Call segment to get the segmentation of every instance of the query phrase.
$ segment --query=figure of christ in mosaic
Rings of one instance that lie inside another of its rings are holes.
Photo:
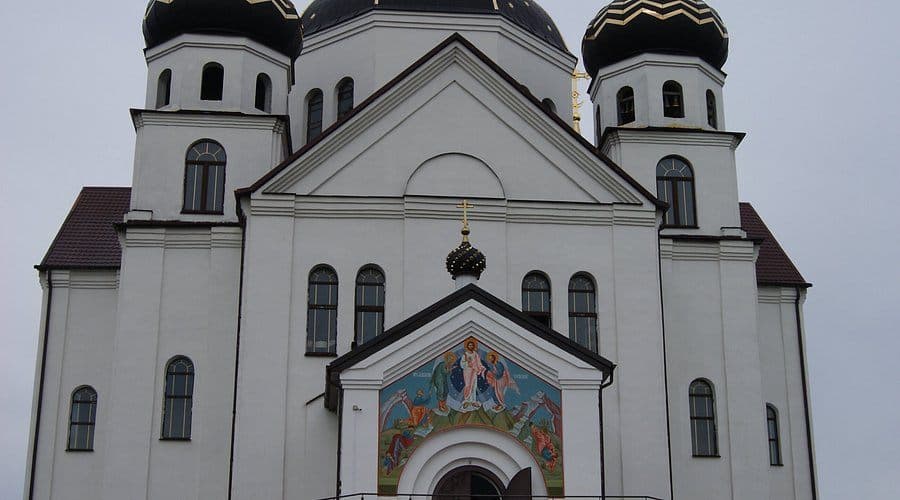
[[[380,440],[379,495],[397,495],[396,488],[404,467],[418,446],[434,433],[465,427],[490,428],[513,438],[530,451],[540,469],[551,495],[559,496],[563,491],[561,395],[560,390],[505,358],[501,352],[489,348],[472,336],[458,345],[380,390]]]

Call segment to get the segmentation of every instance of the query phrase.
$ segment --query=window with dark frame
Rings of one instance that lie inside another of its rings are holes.
[[[712,384],[704,380],[696,380],[690,385],[689,398],[693,457],[719,457],[714,395]]]
[[[222,214],[224,209],[226,153],[223,147],[215,141],[205,139],[195,143],[188,149],[186,157],[183,213]]]
[[[219,63],[209,63],[204,66],[202,73],[201,88],[201,100],[206,101],[220,101],[223,99],[224,83],[224,69]]]
[[[88,386],[77,388],[72,394],[71,401],[67,451],[93,451],[94,438],[96,421],[98,397],[96,390]]]
[[[338,103],[337,108],[337,119],[340,119],[347,115],[354,107],[354,80],[348,77],[343,79],[338,85],[337,90]]]
[[[677,157],[665,157],[657,164],[657,195],[659,199],[668,203],[669,207],[664,217],[664,226],[671,227],[697,227],[695,188],[693,169],[685,160]]]
[[[156,109],[159,109],[170,104],[171,95],[172,73],[171,69],[165,69],[159,76],[158,81],[156,99]]]
[[[362,345],[380,336],[384,331],[385,299],[385,276],[381,270],[373,266],[367,266],[358,273],[356,281],[355,316],[356,344]]]
[[[318,89],[314,89],[307,94],[306,131],[306,143],[310,142],[321,134],[323,125],[323,110],[324,100],[322,91]]]
[[[716,96],[712,90],[707,90],[706,94],[707,116],[709,126],[714,129],[718,129],[718,120],[717,111]]]
[[[338,277],[334,270],[326,266],[318,266],[311,271],[309,279],[308,296],[307,345],[307,354],[313,354],[336,355],[337,327],[338,285]]]
[[[272,82],[270,77],[266,73],[261,73],[257,76],[255,96],[255,108],[259,110],[267,113],[271,112],[272,94]]]
[[[620,89],[617,94],[618,125],[621,126],[635,121],[635,101],[633,88],[627,86]]]
[[[551,294],[550,281],[543,273],[537,272],[532,272],[525,276],[522,283],[522,312],[548,327],[551,327]]]
[[[169,362],[166,368],[166,375],[164,393],[164,403],[161,439],[166,440],[187,440],[191,439],[192,421],[192,412],[194,381],[195,374],[193,362],[186,357],[180,356]]]
[[[597,323],[596,289],[593,279],[584,273],[580,273],[573,276],[569,283],[568,295],[569,303],[569,332],[570,338],[584,347],[594,352],[599,352],[599,345]]]
[[[766,410],[767,414],[767,424],[768,442],[770,466],[783,466],[780,442],[780,438],[777,409],[772,404],[767,404]]]
[[[595,140],[596,144],[600,144],[601,142],[602,123],[601,108],[600,106],[596,106],[594,111],[595,125]]]
[[[678,82],[672,81],[666,81],[663,87],[664,116],[674,118],[684,118],[685,115],[682,86]]]

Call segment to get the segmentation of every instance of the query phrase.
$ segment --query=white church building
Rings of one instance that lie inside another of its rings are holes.
[[[639,498],[665,500],[815,500],[817,493],[804,344],[803,304],[809,287],[752,206],[739,201],[735,153],[745,134],[727,130],[723,91],[729,36],[722,18],[702,0],[599,0],[581,45],[583,74],[553,21],[535,0],[314,0],[302,14],[287,0],[150,0],[143,23],[147,72],[146,104],[131,111],[136,137],[132,187],[84,187],[38,269],[43,301],[25,500],[232,500],[404,499]],[[597,137],[582,138],[572,80],[587,77]]]

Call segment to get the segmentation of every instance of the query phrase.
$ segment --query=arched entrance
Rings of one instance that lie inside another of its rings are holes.
[[[472,466],[466,466],[454,470],[445,475],[439,482],[434,494],[437,500],[502,500],[504,487],[500,481],[495,475],[483,468]]]

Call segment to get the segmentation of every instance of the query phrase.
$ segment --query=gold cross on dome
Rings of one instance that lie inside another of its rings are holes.
[[[475,205],[470,204],[467,200],[463,200],[461,204],[457,205],[457,208],[463,209],[463,220],[462,218],[463,226],[462,233],[464,242],[468,242],[468,235],[470,234],[470,230],[468,220],[468,213],[469,209],[475,208]]]

